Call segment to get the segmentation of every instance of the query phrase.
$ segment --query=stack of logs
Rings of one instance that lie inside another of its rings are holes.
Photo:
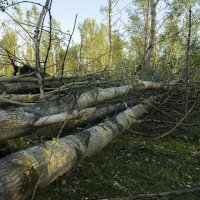
[[[151,109],[157,105],[163,94],[170,90],[177,84],[176,82],[167,84],[147,81],[124,85],[120,85],[120,80],[115,80],[111,81],[108,77],[103,79],[101,74],[90,74],[90,75],[66,77],[61,78],[53,77],[45,77],[45,92],[44,99],[40,99],[37,79],[29,76],[0,77],[0,142],[4,143],[15,138],[31,135],[36,135],[47,140],[41,144],[7,155],[0,159],[0,199],[24,199],[33,194],[36,187],[44,187],[60,176],[68,171],[85,158],[94,154],[100,151],[118,135],[136,123]],[[137,93],[152,90],[159,91],[153,96],[149,95],[146,99],[137,98]],[[81,132],[79,127],[86,127],[81,129]]]

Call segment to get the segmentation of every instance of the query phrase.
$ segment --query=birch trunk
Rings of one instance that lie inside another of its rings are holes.
[[[150,16],[149,17],[150,13],[149,14],[150,7],[150,0],[147,1],[146,15],[145,18],[146,16],[145,23],[145,30],[144,45],[144,51],[143,64],[146,69],[147,54],[148,45],[149,41],[148,42],[149,34],[150,20],[149,22]]]
[[[152,58],[154,53],[155,47],[156,30],[156,8],[159,1],[160,0],[150,0],[151,15],[151,19],[150,36],[149,44],[148,55],[147,61],[148,71],[151,72],[152,70]]]
[[[38,84],[33,82],[34,83],[30,82],[19,82],[17,83],[11,83],[1,84],[0,87],[0,94],[3,93],[9,94],[18,93],[27,92],[31,92],[35,90],[39,90],[39,88]],[[50,82],[45,82],[45,87],[51,87],[49,88],[53,87],[54,88],[58,86],[59,85],[58,82],[52,82],[48,81]]]
[[[109,7],[108,5],[109,10],[108,17],[109,15],[108,19],[109,17],[109,24],[108,22],[109,26],[109,52],[110,50],[109,55],[109,68],[111,68],[112,64],[113,52],[112,45],[113,47],[112,40],[112,5],[113,7],[112,3],[113,4],[112,0],[109,0]]]
[[[59,131],[63,128],[63,131],[60,133],[63,135],[62,133],[66,131],[69,131],[79,127],[85,124],[90,124],[107,116],[107,117],[125,109],[128,107],[132,107],[132,106],[136,105],[136,101],[132,100],[133,101],[126,102],[126,104],[122,103],[115,104],[113,105],[109,105],[103,106],[99,108],[95,107],[84,109],[82,111],[78,112],[73,112],[75,116],[71,115],[72,119],[65,122],[66,123],[64,127],[63,126],[63,123],[66,119],[61,116],[59,119],[58,123],[53,123],[51,122],[55,122],[50,119],[46,121],[43,121],[46,118],[40,118],[43,120],[40,120],[36,123],[41,123],[42,121],[47,124],[49,125],[47,126],[43,126],[41,129],[41,127],[35,131],[33,133],[30,137],[33,138],[37,139],[37,138],[45,140],[58,137]]]
[[[145,81],[138,84],[119,87],[110,88],[94,90],[82,94],[76,102],[75,96],[67,96],[57,100],[50,102],[41,102],[34,106],[29,108],[25,108],[11,109],[6,110],[0,109],[0,141],[3,141],[17,137],[25,135],[36,129],[33,123],[35,123],[45,116],[51,117],[49,115],[57,114],[63,112],[68,112],[63,115],[67,118],[72,112],[72,110],[77,109],[79,110],[93,106],[115,98],[121,97],[127,94],[132,94],[137,91],[141,91],[147,89],[154,89],[165,88],[165,84],[159,83]],[[56,123],[57,118],[53,117]]]
[[[96,153],[99,152],[115,138],[119,134],[126,130],[132,125],[150,109],[153,102],[158,97],[152,97],[140,104],[130,108],[123,112],[117,115],[115,119],[106,121],[98,125],[88,129],[82,132],[59,139],[54,144],[51,140],[39,146],[35,146],[28,149],[7,156],[0,160],[0,199],[8,200],[12,199],[19,200],[24,199],[31,195],[39,179],[39,187],[44,187],[60,176],[68,171],[85,158],[91,156]]]
[[[43,8],[41,13],[40,14],[39,18],[35,32],[34,36],[35,52],[36,71],[36,75],[38,79],[38,81],[40,92],[40,98],[42,99],[44,95],[44,87],[42,79],[42,71],[40,63],[40,41],[42,30],[43,23],[45,19],[45,16],[49,8],[49,6],[51,2],[50,0],[46,0],[46,2]]]

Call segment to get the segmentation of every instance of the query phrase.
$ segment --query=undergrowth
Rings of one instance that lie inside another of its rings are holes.
[[[135,134],[130,130],[121,135],[101,152],[90,158],[86,159],[74,169],[64,175],[54,182],[44,190],[38,191],[36,198],[37,200],[47,199],[51,200],[58,199],[62,200],[70,199],[68,200],[104,199],[124,197],[133,197],[138,194],[162,192],[167,191],[188,189],[200,186],[200,143],[198,134],[194,133],[195,137],[194,137],[188,133],[173,133],[173,135],[163,139],[155,140],[151,137],[144,135]],[[167,200],[171,199],[182,200],[200,200],[200,194],[198,195],[189,194],[182,196],[161,198]],[[142,131],[142,128],[141,128],[136,131]]]

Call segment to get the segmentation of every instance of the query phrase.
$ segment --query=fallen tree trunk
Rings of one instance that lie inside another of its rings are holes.
[[[0,138],[0,141],[3,142],[9,139],[16,138],[12,136],[17,134],[21,136],[27,135],[25,136],[32,135],[33,133],[33,137],[47,138],[50,139],[53,137],[57,137],[62,127],[64,131],[72,130],[72,129],[77,127],[86,123],[91,123],[102,118],[126,109],[126,106],[122,103],[118,103],[116,104],[106,105],[99,107],[93,107],[84,109],[80,111],[78,110],[74,110],[73,112],[69,113],[68,112],[47,116],[41,118],[37,121],[30,127],[29,126],[30,130],[29,132],[28,129],[22,130],[15,127],[12,128],[16,131],[12,131],[12,135],[10,134],[11,138],[8,138],[8,135],[5,135]],[[127,106],[134,106],[137,102],[133,100],[126,102]],[[65,126],[63,128],[63,126],[64,121],[65,122]]]
[[[38,81],[36,77],[30,77],[31,73],[28,77],[28,75],[15,76],[7,77],[0,77],[0,93],[4,92],[8,94],[19,93],[23,91],[31,91],[39,88],[38,83]],[[109,80],[103,81],[106,77],[106,75],[102,76],[105,78],[102,78],[99,73],[95,74],[82,75],[63,77],[62,80],[62,84],[61,81],[61,77],[50,76],[44,77],[44,86],[47,87],[60,87],[61,85],[65,86],[76,85],[85,85],[87,84],[92,85],[90,84],[95,85],[98,81],[100,85],[100,83],[103,82],[108,83],[113,81],[108,79]]]
[[[1,84],[0,87],[0,93],[12,94],[17,93],[22,93],[34,91],[34,93],[38,92],[39,88],[38,84],[33,82],[18,82],[14,83],[9,83]],[[45,89],[59,88],[60,84],[58,81],[47,81],[44,83]],[[82,81],[84,82],[80,82],[70,83],[66,84],[67,87],[70,87],[74,85],[84,85],[88,82]]]
[[[125,107],[124,106],[123,103],[116,103],[118,104],[103,106],[98,108],[96,107],[87,108],[80,111],[79,110],[75,110],[71,113],[66,112],[58,114],[42,117],[33,124],[33,126],[37,127],[40,126],[45,126],[57,123],[61,123],[62,122],[67,121],[72,124],[74,120],[77,120],[81,122],[84,121],[84,122],[93,118],[102,117],[113,113],[114,112],[118,112],[120,108],[121,109]],[[130,101],[126,103],[128,106],[132,106],[136,104],[136,101]]]
[[[98,125],[73,135],[67,136],[54,142],[50,141],[38,146],[35,146],[30,148],[7,156],[0,160],[0,198],[5,200],[10,199],[24,199],[31,195],[36,184],[40,187],[44,187],[57,178],[68,171],[85,158],[91,156],[96,153],[99,152],[115,138],[119,134],[126,130],[149,110],[152,104],[158,97],[152,97],[140,104],[130,108],[119,114],[112,120],[108,120]]]
[[[66,117],[75,109],[81,109],[93,106],[115,98],[122,97],[127,94],[131,94],[137,91],[141,91],[147,89],[154,89],[165,88],[165,85],[161,83],[157,83],[145,81],[134,85],[130,85],[119,87],[110,88],[93,90],[88,92],[83,93],[77,100],[73,95],[64,97],[51,102],[43,102],[39,103],[35,106],[28,108],[9,109],[5,110],[0,110],[0,141],[5,141],[5,140],[21,136],[26,134],[35,129],[34,124],[42,118],[48,115],[48,118],[50,118],[49,114],[50,115],[56,114],[62,112],[67,112],[64,117]]]
[[[32,77],[35,76],[34,73],[30,73],[32,74],[27,74],[16,76],[8,76],[0,77],[0,83],[5,83],[22,82],[33,82],[37,83],[38,81],[36,77]],[[100,73],[93,73],[85,75],[81,75],[65,76],[62,77],[62,80],[64,83],[69,82],[89,80],[98,80],[102,79],[102,72]],[[44,79],[44,81],[55,81],[60,82],[61,77],[57,76],[45,76]],[[103,77],[105,77],[105,72]]]
[[[80,111],[81,112],[74,111],[72,115],[71,114],[71,119],[69,119],[65,122],[65,126],[63,127],[63,123],[66,119],[63,116],[64,113],[60,115],[59,119],[55,116],[54,116],[57,121],[57,123],[55,123],[54,119],[50,118],[45,121],[45,116],[42,121],[38,121],[39,125],[43,125],[39,123],[43,123],[47,125],[34,131],[30,137],[31,138],[50,139],[54,136],[54,138],[58,136],[60,130],[63,128],[63,131],[61,131],[65,133],[65,131],[73,130],[74,128],[78,128],[84,124],[90,124],[105,117],[105,116],[114,115],[112,114],[117,113],[120,111],[127,109],[127,106],[131,107],[137,104],[137,102],[133,100],[134,101],[129,101],[125,104],[123,103],[119,103],[111,105],[102,106],[98,108],[96,107],[87,108]],[[34,125],[37,126],[37,123]]]
[[[89,85],[89,83],[87,82],[79,82],[66,84],[60,87],[53,90],[50,87],[50,91],[44,93],[44,99],[47,100],[52,98],[59,94],[65,94],[69,91],[80,89],[86,89],[86,87],[87,85],[89,89],[91,86],[95,86],[108,84],[114,82],[114,81],[110,80],[112,81],[105,81],[101,82],[97,81],[96,82]],[[4,95],[0,95],[0,106],[5,105],[25,103],[35,103],[40,100],[40,95],[38,94],[2,94]],[[3,98],[6,100],[1,100]],[[12,102],[16,102],[17,103],[12,103]]]
[[[25,83],[11,83],[1,84],[0,87],[0,93],[5,93],[9,94],[14,93],[20,91],[25,91],[23,92],[31,90],[38,89],[38,84],[36,83],[28,83],[28,84],[24,82]]]

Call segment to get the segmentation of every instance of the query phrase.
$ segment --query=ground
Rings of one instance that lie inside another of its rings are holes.
[[[54,182],[44,190],[38,192],[35,199],[40,200],[46,199],[53,200],[82,200],[105,199],[120,197],[133,197],[137,194],[158,192],[188,189],[200,186],[200,141],[197,133],[191,135],[187,133],[182,134],[174,132],[170,137],[158,140],[153,140],[153,138],[145,135],[141,136],[129,130],[121,135],[101,152],[90,158],[86,159],[74,169],[64,175]],[[200,194],[190,195],[163,198],[161,199],[192,200],[199,200]]]

